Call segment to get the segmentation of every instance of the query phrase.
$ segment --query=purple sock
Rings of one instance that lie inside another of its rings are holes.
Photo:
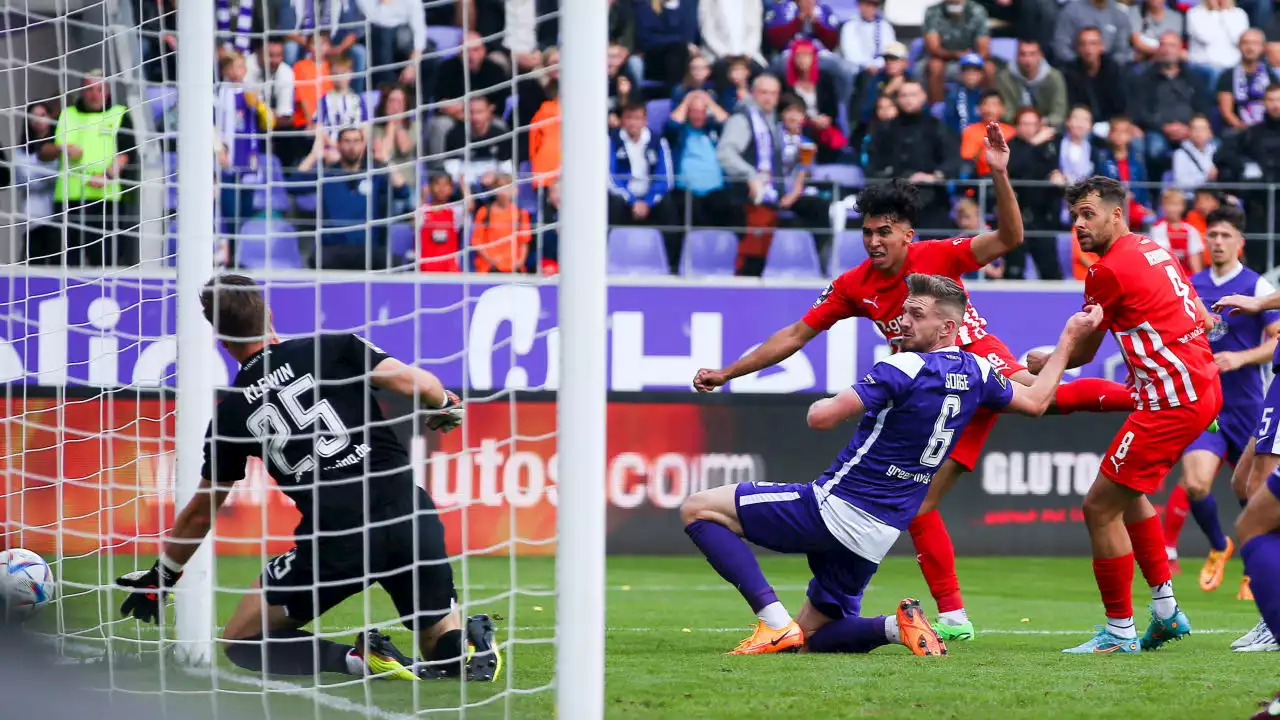
[[[885,633],[885,615],[875,617],[848,617],[831,622],[819,629],[806,639],[806,647],[809,652],[830,653],[865,653],[890,642]]]
[[[697,520],[685,526],[685,531],[720,576],[735,587],[749,604],[753,612],[758,612],[764,607],[779,600],[764,576],[753,552],[744,540],[725,527],[709,521]]]
[[[1241,552],[1245,566],[1245,574],[1251,579],[1251,587],[1258,609],[1270,628],[1280,628],[1280,533],[1274,532],[1254,537],[1243,545]]]
[[[1208,539],[1213,550],[1222,552],[1227,546],[1227,539],[1221,527],[1218,514],[1218,508],[1214,496],[1210,494],[1199,500],[1189,498],[1190,511],[1195,520]]]

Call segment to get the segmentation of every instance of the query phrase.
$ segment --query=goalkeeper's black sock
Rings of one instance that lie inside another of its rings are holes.
[[[465,649],[463,637],[463,633],[459,628],[445,632],[438,638],[427,661],[439,672],[451,677],[457,676],[461,670],[460,658],[465,660]]]
[[[225,652],[229,660],[239,667],[256,672],[265,670],[268,674],[302,676],[311,675],[317,671],[350,674],[347,657],[355,647],[315,637],[312,633],[300,630],[279,630],[272,632],[269,638],[257,635],[227,645]]]

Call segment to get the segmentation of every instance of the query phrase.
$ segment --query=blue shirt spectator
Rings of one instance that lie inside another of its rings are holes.
[[[655,135],[646,127],[647,115],[643,110],[643,106],[629,106],[623,110],[622,126],[610,133],[611,158],[610,165],[610,192],[625,201],[629,207],[641,201],[650,207],[657,205],[666,195],[671,188],[674,175],[670,147],[664,138]]]
[[[961,70],[961,83],[948,90],[945,102],[944,120],[950,129],[958,135],[965,128],[979,119],[978,106],[982,94],[985,77],[985,60],[976,53],[968,53],[960,58],[959,63]]]
[[[691,51],[699,44],[698,5],[695,0],[634,0],[635,20],[636,54],[643,57],[644,79],[661,82],[666,93],[684,77]]]
[[[707,92],[695,91],[687,94],[681,103],[671,114],[664,133],[672,152],[676,174],[675,185],[677,189],[688,191],[698,198],[724,187],[724,172],[716,156],[716,146],[719,140],[722,123],[729,114],[715,102]]]

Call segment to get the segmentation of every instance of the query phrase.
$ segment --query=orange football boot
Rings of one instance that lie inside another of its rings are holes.
[[[1227,545],[1223,551],[1211,551],[1208,556],[1200,572],[1200,588],[1206,592],[1216,590],[1220,585],[1223,579],[1227,562],[1232,557],[1235,548],[1232,539],[1226,538]]]
[[[896,613],[901,643],[918,656],[947,656],[947,648],[925,616],[917,599],[907,598],[900,602]]]
[[[1250,578],[1245,575],[1242,579],[1237,596],[1236,596],[1238,600],[1252,601],[1255,599],[1250,586]]]
[[[744,640],[733,650],[727,654],[734,655],[768,654],[800,649],[804,643],[804,636],[801,628],[794,620],[785,627],[780,629],[771,628],[761,620],[757,625],[752,635]]]

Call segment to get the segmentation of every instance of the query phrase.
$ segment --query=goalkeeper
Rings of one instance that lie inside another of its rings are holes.
[[[120,611],[144,622],[158,622],[165,592],[177,582],[186,563],[204,539],[235,481],[243,478],[247,457],[259,456],[284,493],[294,501],[302,517],[295,531],[295,547],[271,560],[253,586],[263,591],[245,594],[220,636],[228,659],[244,669],[282,675],[310,675],[318,671],[400,678],[466,676],[468,680],[492,681],[502,668],[490,618],[478,614],[461,625],[442,525],[429,495],[413,483],[407,450],[391,430],[371,392],[374,387],[419,400],[434,410],[427,427],[447,433],[463,421],[463,408],[432,373],[404,364],[351,333],[282,341],[275,336],[270,311],[256,282],[242,275],[222,275],[205,286],[201,298],[204,313],[227,350],[241,365],[231,389],[220,399],[206,437],[201,486],[176,519],[158,560],[150,570],[128,573],[116,582],[131,591]],[[362,632],[351,646],[314,636],[300,628],[376,580],[389,593],[404,624],[415,633],[423,661],[415,664],[378,631]]]

